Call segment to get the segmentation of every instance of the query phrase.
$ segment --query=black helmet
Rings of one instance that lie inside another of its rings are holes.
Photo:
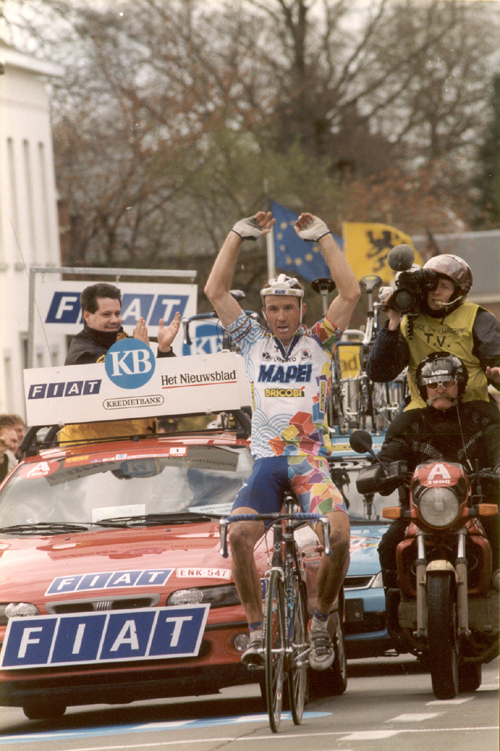
[[[456,356],[446,352],[434,352],[423,359],[418,366],[416,372],[416,383],[420,394],[424,401],[427,401],[427,394],[426,385],[435,381],[440,378],[456,378],[458,385],[458,399],[465,393],[468,379],[468,372],[466,367],[462,360]]]

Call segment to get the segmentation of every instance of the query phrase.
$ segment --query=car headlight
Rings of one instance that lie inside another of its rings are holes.
[[[203,595],[201,591],[197,589],[190,589],[186,590],[178,590],[170,595],[167,600],[167,605],[178,605],[197,604],[201,603],[203,599]]]
[[[178,605],[208,603],[214,608],[226,607],[240,604],[240,600],[236,588],[234,584],[178,590],[172,593],[167,600],[167,605]]]
[[[383,588],[382,572],[379,572],[374,578],[371,584],[370,583],[370,588]]]
[[[442,528],[450,526],[458,517],[460,509],[460,503],[454,491],[449,488],[443,487],[437,488],[430,488],[423,490],[418,500],[419,513],[423,521],[430,526],[438,528]]]
[[[0,604],[0,625],[6,625],[9,618],[20,617],[28,617],[40,615],[40,612],[36,605],[24,602],[10,602],[12,603]]]

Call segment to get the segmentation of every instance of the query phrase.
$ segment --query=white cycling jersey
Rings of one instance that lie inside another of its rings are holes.
[[[300,326],[286,352],[281,342],[258,323],[244,313],[228,327],[231,338],[240,348],[246,364],[246,374],[250,383],[252,398],[252,454],[257,458],[287,455],[301,455],[328,456],[332,451],[328,430],[326,415],[329,396],[331,363],[333,351],[343,332],[325,317],[310,329]]]

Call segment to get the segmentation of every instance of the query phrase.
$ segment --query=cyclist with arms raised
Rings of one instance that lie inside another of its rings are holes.
[[[332,556],[323,556],[319,571],[317,607],[310,625],[311,650],[309,660],[311,667],[319,671],[330,667],[334,658],[333,646],[327,628],[329,615],[336,601],[349,564],[350,526],[342,495],[332,482],[327,458],[332,449],[326,420],[332,353],[349,321],[360,295],[359,284],[324,221],[307,213],[300,214],[294,229],[302,239],[318,243],[338,289],[338,296],[333,300],[325,317],[309,330],[301,323],[307,307],[303,301],[304,291],[298,281],[283,274],[269,281],[261,291],[263,306],[262,311],[269,328],[269,332],[246,315],[229,291],[239,249],[243,240],[255,240],[271,231],[275,221],[271,213],[260,211],[255,216],[237,222],[222,245],[204,290],[221,320],[239,347],[246,363],[246,371],[252,394],[252,452],[256,461],[250,477],[235,499],[233,510],[240,514],[279,512],[287,488],[296,492],[303,511],[327,515],[330,519]],[[254,546],[265,530],[262,522],[243,522],[232,525],[230,536],[233,576],[249,623],[250,643],[241,660],[248,665],[257,666],[263,662],[259,650],[262,644],[262,602],[261,585],[254,559]]]

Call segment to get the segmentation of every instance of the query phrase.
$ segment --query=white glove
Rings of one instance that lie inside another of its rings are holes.
[[[232,230],[244,240],[256,240],[262,236],[262,228],[255,217],[250,217],[239,220],[233,227]]]
[[[298,231],[298,236],[302,238],[303,240],[311,242],[318,242],[321,238],[330,233],[330,231],[324,221],[314,215],[307,225]]]

